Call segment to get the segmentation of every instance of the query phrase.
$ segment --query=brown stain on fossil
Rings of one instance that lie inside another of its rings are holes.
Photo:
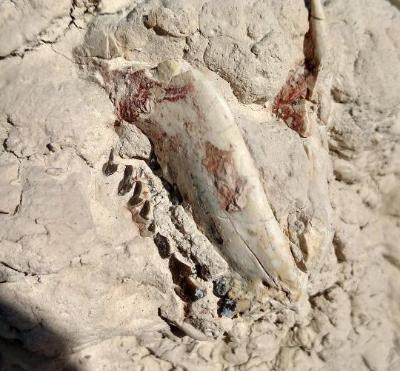
[[[307,70],[299,73],[294,72],[290,75],[285,84],[281,89],[275,99],[272,111],[277,117],[282,118],[287,125],[302,136],[306,136],[306,126],[304,114],[304,109],[303,102],[308,98]]]
[[[159,85],[159,83],[148,78],[143,71],[132,72],[128,70],[123,74],[119,71],[112,71],[113,76],[111,77],[113,80],[122,78],[124,80],[127,93],[118,103],[117,110],[120,118],[128,122],[134,122],[140,114],[149,111],[149,107],[151,94],[151,89]]]
[[[247,182],[244,178],[239,176],[235,166],[231,150],[228,151],[220,149],[208,142],[206,144],[206,155],[202,163],[213,177],[215,186],[217,190],[220,201],[220,206],[227,211],[233,212],[242,210],[246,205]]]
[[[102,73],[105,83],[107,91],[112,92],[117,96],[119,92],[114,90],[119,86],[113,82],[118,81],[123,81],[123,87],[125,91],[122,97],[114,102],[116,106],[119,119],[132,123],[136,122],[140,114],[144,114],[150,111],[152,103],[158,103],[163,101],[176,102],[185,98],[193,91],[193,87],[190,83],[180,86],[162,83],[147,76],[145,70],[135,71],[129,68],[125,70],[110,70],[103,68]]]
[[[321,62],[321,49],[323,42],[321,39],[324,36],[317,33],[322,32],[316,27],[315,20],[322,21],[317,15],[313,14],[314,9],[312,4],[308,4],[309,12],[309,29],[304,36],[303,49],[304,59],[289,75],[285,83],[275,98],[272,109],[273,114],[280,118],[293,130],[303,137],[309,137],[309,131],[306,114],[306,102],[312,102],[314,89],[319,75]],[[319,1],[311,1],[314,5]]]

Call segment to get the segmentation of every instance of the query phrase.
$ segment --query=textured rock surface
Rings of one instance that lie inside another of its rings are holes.
[[[0,369],[57,370],[68,366],[80,370],[232,370],[395,370],[400,368],[400,222],[400,15],[397,0],[325,1],[331,60],[326,71],[333,87],[319,86],[333,107],[329,122],[322,123],[325,100],[309,102],[316,112],[310,116],[315,124],[308,137],[302,137],[273,114],[274,99],[305,61],[304,43],[309,26],[308,12],[303,0],[257,0],[220,2],[216,0],[164,1],[3,1],[0,5],[0,280]],[[168,59],[181,59],[202,71],[226,100],[254,160],[273,211],[282,231],[288,236],[298,268],[308,272],[307,295],[302,305],[295,305],[280,291],[243,280],[231,270],[195,221],[174,184],[168,183],[154,156],[151,137],[147,138],[138,128],[120,119],[105,89],[105,83],[99,71],[106,66],[114,70],[140,64],[140,69],[151,68]],[[104,167],[113,148],[116,167],[105,176]],[[214,295],[217,282],[226,282],[230,291]],[[130,168],[133,179],[120,183]],[[121,183],[129,192],[118,195]]]

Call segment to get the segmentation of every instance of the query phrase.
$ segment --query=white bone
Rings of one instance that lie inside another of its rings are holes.
[[[327,51],[327,37],[325,15],[324,11],[320,0],[311,0],[311,14],[310,18],[312,33],[314,49],[314,56],[316,64],[319,66]]]

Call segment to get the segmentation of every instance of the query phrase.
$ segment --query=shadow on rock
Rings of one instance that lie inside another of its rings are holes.
[[[69,348],[67,339],[53,329],[42,322],[38,323],[28,316],[15,309],[12,304],[6,303],[0,298],[0,371],[29,371],[33,370],[50,371],[77,371],[80,369],[75,365],[71,364],[67,359]]]

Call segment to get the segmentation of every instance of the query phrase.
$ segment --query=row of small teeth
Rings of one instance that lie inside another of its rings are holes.
[[[131,211],[134,221],[143,224],[148,224],[151,219],[152,213],[152,209],[150,201],[150,193],[147,185],[133,176],[133,165],[126,165],[124,171],[123,177],[118,186],[118,195],[123,196],[132,190],[133,186],[134,186],[133,194],[127,202],[127,208]],[[114,161],[114,152],[112,148],[108,161],[103,166],[103,173],[105,176],[109,176],[115,173],[119,167]]]

